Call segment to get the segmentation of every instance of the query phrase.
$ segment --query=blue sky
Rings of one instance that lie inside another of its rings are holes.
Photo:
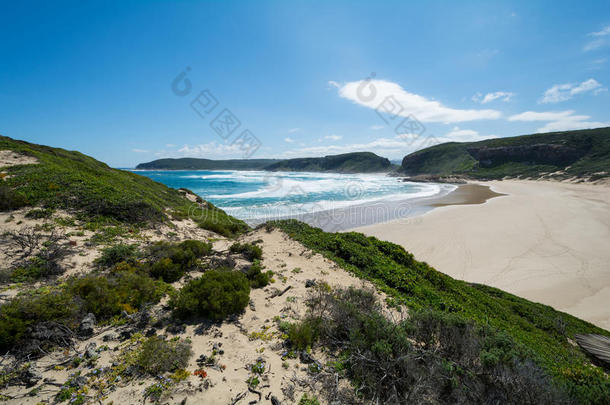
[[[418,147],[449,140],[463,141],[547,131],[610,126],[610,6],[609,2],[539,1],[532,2],[442,1],[403,2],[355,1],[284,1],[80,2],[1,2],[0,10],[0,135],[81,151],[120,168],[162,157],[238,158],[252,152],[251,157],[317,156],[367,149],[397,160]],[[225,139],[212,129],[211,121],[226,108],[241,124]],[[198,115],[190,105],[205,89],[219,104],[208,114]],[[183,71],[191,91],[181,96],[172,91],[172,82]],[[257,151],[234,141],[247,129],[261,143]],[[414,126],[398,126],[405,119]]]

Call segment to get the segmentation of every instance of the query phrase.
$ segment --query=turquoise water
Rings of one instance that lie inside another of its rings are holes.
[[[355,207],[383,202],[409,201],[448,192],[455,186],[402,182],[398,178],[377,174],[345,174],[289,172],[239,171],[138,171],[138,173],[174,188],[187,188],[234,216],[250,223],[257,223],[270,219],[286,217],[297,217],[332,210],[343,210]]]

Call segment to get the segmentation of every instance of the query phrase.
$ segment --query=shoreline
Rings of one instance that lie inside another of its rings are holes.
[[[496,287],[533,301],[543,303],[586,320],[606,329],[610,329],[610,273],[608,266],[610,261],[610,191],[607,185],[576,184],[544,181],[505,180],[472,183],[432,202],[433,208],[417,216],[348,229],[399,244],[421,261],[426,261],[438,270],[455,278]],[[478,187],[486,188],[495,195],[484,200],[484,190]]]
[[[433,195],[408,198],[397,200],[380,198],[379,200],[356,204],[345,207],[286,216],[274,216],[254,219],[245,222],[254,227],[270,220],[296,219],[312,226],[321,228],[325,231],[329,232],[346,231],[352,228],[386,223],[392,221],[401,221],[421,215],[436,208],[436,204],[447,204],[453,200],[464,203],[472,203],[483,195],[489,195],[488,187],[477,185],[480,189],[457,193],[457,197],[448,197],[466,185],[434,184],[440,187],[440,191]],[[450,189],[453,185],[455,188]]]

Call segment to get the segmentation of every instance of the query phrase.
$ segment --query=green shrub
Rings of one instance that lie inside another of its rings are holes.
[[[212,247],[211,243],[204,242],[196,240],[186,240],[178,244],[178,247],[186,251],[191,252],[193,256],[198,258],[209,255],[212,251]]]
[[[237,242],[230,246],[230,253],[239,253],[244,255],[248,261],[252,261],[256,259],[262,259],[262,248],[256,245],[252,244],[246,244],[248,243],[242,244]]]
[[[0,211],[9,211],[18,209],[27,205],[27,201],[25,197],[21,194],[16,192],[6,185],[4,180],[0,180]]]
[[[139,251],[137,245],[119,244],[102,249],[100,257],[95,260],[95,264],[101,267],[111,267],[119,263],[124,262],[132,263],[139,257]]]
[[[246,272],[246,276],[250,282],[250,286],[253,288],[261,288],[267,286],[270,282],[273,275],[273,271],[262,272],[262,268],[259,260],[255,259],[253,264],[250,266]]]
[[[171,283],[179,280],[185,273],[183,267],[179,264],[173,262],[170,258],[166,257],[161,259],[150,266],[150,275],[157,279],[161,279],[166,282]]]
[[[409,318],[401,322],[393,322],[385,317],[372,291],[351,289],[331,291],[319,289],[310,292],[308,316],[300,323],[289,327],[288,339],[295,347],[302,349],[318,340],[323,347],[340,359],[341,368],[358,388],[358,392],[373,403],[481,403],[568,403],[566,394],[553,385],[542,369],[529,360],[529,352],[502,331],[486,326],[480,326],[458,315],[429,310],[411,312]],[[494,360],[485,361],[491,354]]]
[[[232,314],[239,313],[247,306],[249,299],[250,286],[246,277],[242,273],[221,269],[208,271],[201,277],[186,284],[170,302],[176,316],[183,318],[194,316],[202,316],[217,320],[223,319]]]
[[[292,346],[300,350],[304,350],[313,346],[313,345],[319,336],[319,330],[320,326],[318,320],[311,318],[309,318],[301,322],[291,324],[288,329],[288,339]]]
[[[43,322],[56,322],[71,328],[77,327],[80,311],[78,304],[72,295],[60,289],[50,290],[34,291],[28,294],[20,295],[4,304],[0,305],[0,351],[5,352],[23,339],[28,337],[26,333],[27,328]],[[45,342],[41,342],[41,346],[46,348]]]
[[[44,261],[38,257],[34,255],[26,264],[17,267],[13,269],[10,273],[10,280],[13,282],[29,282],[37,280],[45,276],[46,272],[46,267]]]
[[[158,336],[151,336],[142,343],[139,352],[136,363],[143,371],[151,375],[156,376],[164,373],[186,368],[193,353],[190,340],[172,340],[168,341]]]
[[[49,208],[44,209],[40,209],[36,208],[29,211],[25,214],[26,219],[27,218],[34,219],[46,219],[51,217],[54,211],[53,209]]]
[[[166,282],[174,282],[178,280],[188,271],[195,267],[201,257],[209,255],[212,250],[212,244],[194,240],[187,240],[178,244],[165,242],[159,242],[152,245],[147,249],[150,268],[150,273],[153,277],[162,279]]]
[[[305,393],[300,399],[298,403],[298,405],[320,405],[320,403],[316,396],[309,396],[309,395]]]
[[[143,274],[139,274],[134,271],[122,271],[109,276],[88,275],[83,277],[70,279],[67,284],[68,291],[78,297],[83,303],[84,311],[93,313],[99,320],[106,320],[125,311],[130,313],[142,308],[145,304],[158,302],[163,295],[166,289],[164,285]]]

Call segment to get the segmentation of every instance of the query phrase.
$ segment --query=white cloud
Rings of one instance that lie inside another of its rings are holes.
[[[510,92],[498,91],[496,92],[488,93],[484,95],[480,93],[476,93],[472,98],[473,101],[483,104],[486,104],[497,99],[505,102],[509,102],[514,95],[514,93]]]
[[[598,65],[602,65],[606,63],[607,62],[607,58],[605,57],[601,58],[599,58],[592,61],[593,64]]]
[[[243,153],[238,144],[233,145],[227,144],[223,144],[213,141],[206,144],[192,145],[185,145],[177,151],[168,153],[164,151],[156,154],[168,157],[194,157],[216,159],[220,156],[226,156],[242,157]]]
[[[498,136],[492,135],[480,135],[477,131],[469,129],[460,129],[459,127],[455,126],[452,130],[445,135],[442,139],[449,139],[446,141],[463,142],[469,142],[478,141],[486,139],[496,138]]]
[[[537,112],[529,111],[518,114],[508,117],[508,121],[549,121],[560,120],[565,119],[571,116],[574,119],[587,119],[589,116],[574,116],[574,110],[566,110],[568,111],[550,112]]]
[[[321,156],[360,151],[370,151],[382,156],[394,159],[399,159],[412,152],[434,145],[447,142],[456,142],[476,141],[496,137],[493,135],[483,136],[473,130],[461,129],[455,126],[450,132],[445,135],[440,137],[430,136],[422,136],[415,134],[401,134],[391,138],[381,137],[365,143],[357,143],[342,145],[332,145],[304,147],[287,151],[283,155],[283,157],[296,157]]]
[[[580,83],[575,83],[557,84],[546,90],[542,98],[539,102],[542,103],[555,103],[571,99],[574,95],[591,92],[595,95],[607,90],[598,82],[592,78]]]
[[[603,29],[597,32],[590,33],[589,35],[597,37],[610,35],[610,25],[603,28]]]
[[[333,81],[331,80],[327,82],[329,86],[337,88],[340,88],[341,86],[341,84],[335,81]]]
[[[537,129],[538,132],[547,132],[571,130],[603,127],[610,126],[610,123],[606,122],[588,121],[591,117],[587,115],[574,115],[574,110],[565,110],[567,111],[549,112],[537,112],[529,111],[512,116],[507,119],[510,121],[524,121],[528,122],[539,121],[548,121],[544,126]]]
[[[301,130],[301,128],[297,128],[299,127],[295,128],[292,128],[288,130],[288,133],[295,133]]]
[[[373,125],[369,127],[369,129],[374,130],[380,130],[385,128],[385,126],[383,125]]]
[[[164,145],[169,148],[172,148],[177,146],[174,144],[170,144],[172,143]]]
[[[138,153],[148,153],[151,151],[143,149],[139,149],[135,148],[137,149],[132,149],[133,152]]]
[[[407,92],[398,83],[382,80],[374,80],[366,81],[362,80],[347,83],[339,88],[339,95],[357,104],[380,111],[390,112],[394,115],[406,117],[411,115],[423,122],[436,122],[451,123],[487,119],[496,119],[501,117],[501,113],[495,110],[457,109],[444,106],[440,102],[428,99],[422,96]]]
[[[331,134],[333,135],[331,135],[325,136],[324,139],[329,140],[337,141],[342,139],[344,137],[340,135]]]
[[[370,142],[364,143],[357,143],[342,145],[329,145],[304,147],[287,151],[281,156],[286,158],[295,157],[321,156],[361,151],[370,151],[384,157],[395,159],[404,157],[407,154],[419,149],[439,143],[435,138],[432,138],[414,135],[413,139],[403,137],[403,134],[392,138],[378,138]]]
[[[284,137],[284,141],[288,143],[293,143],[295,142],[294,139],[290,138],[291,137],[286,137],[285,139]]]
[[[588,36],[595,38],[589,42],[583,47],[583,51],[587,52],[601,48],[610,43],[609,39],[610,37],[610,25],[605,27],[601,30],[596,32],[589,33]]]

